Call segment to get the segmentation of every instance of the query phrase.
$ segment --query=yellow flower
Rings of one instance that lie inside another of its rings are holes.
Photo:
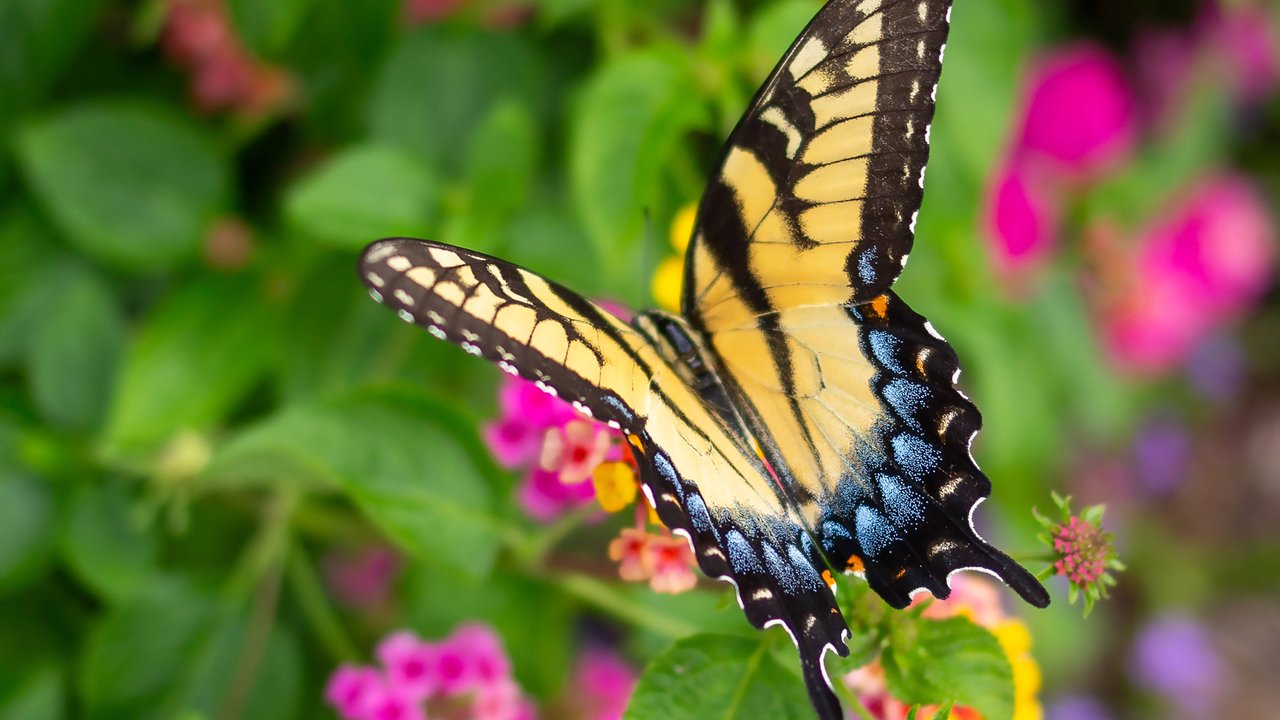
[[[679,312],[683,275],[683,260],[679,257],[669,257],[660,264],[653,277],[651,290],[655,300],[661,308],[674,312]]]
[[[596,497],[603,509],[609,512],[617,512],[625,508],[635,501],[637,492],[637,485],[634,471],[626,462],[611,461],[602,463],[596,467],[592,475],[592,479]]]
[[[1030,633],[1025,623],[1017,619],[1010,619],[1001,622],[990,629],[1001,645],[1011,664],[1015,691],[1014,720],[1041,720],[1044,712],[1037,696],[1041,687],[1042,678],[1040,670],[1030,652],[1032,643]]]
[[[679,210],[673,218],[670,230],[670,244],[682,256],[686,251],[693,233],[697,212],[697,203],[689,203]]]

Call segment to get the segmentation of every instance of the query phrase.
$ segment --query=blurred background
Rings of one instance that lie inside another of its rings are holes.
[[[388,234],[435,238],[509,258],[593,297],[635,308],[672,301],[681,235],[724,138],[769,70],[821,3],[811,0],[359,0],[0,0],[0,718],[332,718],[362,662],[396,663],[396,629],[493,659],[515,710],[453,717],[618,718],[640,667],[673,640],[695,631],[750,632],[720,586],[623,582],[613,539],[631,514],[604,515],[590,484],[565,484],[529,459],[533,404],[491,367],[402,324],[367,298],[352,268],[365,243]],[[1004,548],[1042,570],[1031,507],[1051,511],[1050,490],[1108,506],[1105,523],[1128,567],[1111,597],[1083,620],[1055,577],[1050,610],[1013,609],[1026,621],[1038,677],[1028,718],[1280,718],[1280,360],[1280,297],[1275,293],[1276,201],[1280,188],[1280,48],[1274,4],[1244,0],[985,0],[955,7],[915,248],[897,291],[955,344],[985,423],[974,452],[996,487],[982,518]]]

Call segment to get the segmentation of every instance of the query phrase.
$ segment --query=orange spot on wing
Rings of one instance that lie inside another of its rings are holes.
[[[888,299],[887,295],[881,295],[870,301],[869,306],[872,313],[879,318],[883,318],[886,316],[888,303]]]
[[[899,571],[894,575],[895,579],[900,579],[904,577],[907,571],[908,570],[904,567],[899,569]]]
[[[830,570],[824,569],[822,572],[822,578],[830,588],[835,586],[835,581],[831,574]]]
[[[861,572],[865,569],[865,565],[861,558],[855,554],[852,554],[846,562],[846,572]]]

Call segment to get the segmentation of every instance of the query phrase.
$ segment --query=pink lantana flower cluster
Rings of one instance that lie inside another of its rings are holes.
[[[635,669],[612,651],[598,647],[591,647],[584,651],[577,661],[573,670],[566,700],[573,709],[570,716],[584,720],[621,720],[624,714],[638,679]]]
[[[1037,510],[1034,515],[1045,530],[1039,537],[1041,542],[1052,547],[1051,568],[1040,574],[1041,580],[1055,574],[1065,577],[1069,584],[1069,602],[1074,604],[1079,597],[1083,597],[1085,615],[1089,614],[1095,603],[1108,597],[1109,589],[1116,584],[1113,573],[1125,570],[1125,566],[1115,551],[1113,535],[1102,528],[1105,505],[1088,506],[1077,515],[1071,510],[1071,498],[1053,494],[1053,500],[1057,510],[1057,517],[1041,515]]]
[[[379,667],[342,665],[331,675],[326,688],[326,700],[344,720],[531,720],[537,717],[533,705],[512,677],[510,662],[497,635],[486,625],[468,624],[459,627],[450,637],[437,643],[426,642],[410,631],[394,632],[380,643],[376,651]]]
[[[1259,5],[1206,3],[1199,19],[1189,29],[1153,31],[1139,39],[1130,68],[1110,51],[1086,42],[1047,52],[1035,65],[1027,83],[1021,116],[1005,159],[988,186],[984,223],[995,271],[1016,294],[1023,289],[1064,240],[1061,221],[1069,206],[1103,181],[1113,180],[1133,164],[1138,141],[1150,141],[1155,155],[1180,152],[1162,132],[1193,87],[1203,87],[1206,77],[1224,77],[1240,106],[1254,101],[1274,87],[1280,74],[1280,47],[1272,36],[1270,12]],[[1164,372],[1187,360],[1201,343],[1252,306],[1271,281],[1276,242],[1274,221],[1250,180],[1226,170],[1216,170],[1194,179],[1152,211],[1151,219],[1126,228],[1098,212],[1084,218],[1081,250],[1089,265],[1085,284],[1107,352],[1119,370],[1144,373]],[[1134,72],[1146,93],[1138,94],[1128,78]]]
[[[509,376],[500,389],[501,417],[485,426],[483,436],[495,458],[504,468],[525,470],[525,477],[518,490],[518,500],[530,518],[549,523],[569,510],[596,500],[604,511],[617,512],[634,505],[636,512],[636,527],[625,528],[609,547],[610,558],[619,563],[619,575],[625,580],[636,582],[648,581],[656,592],[679,593],[696,586],[695,562],[687,541],[666,531],[648,503],[639,502],[638,465],[627,441],[615,430],[581,415],[569,404],[548,393],[534,383]]]
[[[285,105],[293,94],[292,81],[287,73],[254,57],[236,35],[223,0],[169,0],[161,42],[164,52],[172,62],[190,74],[190,96],[197,109],[207,113],[227,111],[250,116],[267,115]]]

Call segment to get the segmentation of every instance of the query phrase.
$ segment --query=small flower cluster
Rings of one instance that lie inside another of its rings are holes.
[[[1129,81],[1122,60],[1102,47],[1086,43],[1058,48],[1042,57],[1029,77],[1020,122],[1004,162],[989,183],[984,220],[995,270],[1013,290],[1020,291],[1058,247],[1065,209],[1103,181],[1113,180],[1135,163],[1134,150],[1139,140],[1152,142],[1157,155],[1180,152],[1161,131],[1182,113],[1181,103],[1209,77],[1224,76],[1239,106],[1254,102],[1280,78],[1280,49],[1271,34],[1269,12],[1246,3],[1227,5],[1208,1],[1200,18],[1189,31],[1154,31],[1144,35],[1135,51],[1138,85],[1151,92],[1141,96]],[[1106,347],[1118,368],[1138,372],[1162,372],[1187,359],[1220,328],[1254,303],[1270,281],[1277,234],[1263,199],[1249,181],[1229,171],[1216,169],[1185,184],[1139,228],[1122,227],[1104,212],[1086,214],[1081,235],[1083,254],[1091,267],[1086,282]]]
[[[684,257],[693,234],[698,208],[696,204],[688,204],[679,210],[672,221],[669,234],[669,241],[676,253],[663,260],[655,272],[651,286],[651,293],[659,307],[674,312],[680,311],[683,277]]]
[[[510,663],[496,634],[485,625],[469,624],[458,627],[452,636],[438,643],[430,643],[407,631],[396,632],[383,640],[375,651],[381,668],[344,664],[331,675],[326,688],[326,698],[343,720],[427,720],[432,717],[477,720],[534,720],[534,708],[512,676]]]
[[[586,720],[621,720],[625,712],[637,682],[636,671],[613,652],[602,648],[594,647],[586,649],[576,662],[569,685],[569,702],[576,711],[572,716]]]
[[[190,92],[194,105],[202,112],[230,111],[249,116],[259,117],[278,109],[288,101],[292,92],[290,77],[280,68],[266,64],[253,57],[236,36],[223,0],[169,0],[162,36],[162,45],[165,53],[173,62],[191,74]]]
[[[1071,510],[1069,497],[1064,498],[1055,493],[1052,498],[1059,511],[1059,519],[1053,519],[1035,512],[1036,518],[1046,530],[1039,538],[1053,549],[1052,567],[1043,573],[1044,578],[1054,574],[1066,577],[1070,586],[1069,602],[1074,604],[1079,596],[1084,596],[1084,612],[1087,616],[1096,602],[1108,598],[1108,591],[1116,582],[1111,573],[1126,569],[1115,553],[1113,536],[1101,528],[1105,506],[1097,505],[1088,507],[1077,516]]]
[[[509,469],[524,469],[527,473],[519,489],[519,501],[527,513],[536,520],[550,522],[572,508],[585,506],[594,498],[606,512],[618,512],[636,503],[638,495],[637,463],[629,445],[616,430],[581,416],[571,405],[543,391],[537,384],[513,377],[506,380],[500,391],[501,417],[484,428],[484,439],[499,463]],[[695,562],[686,540],[671,535],[665,528],[653,533],[646,528],[648,524],[661,525],[648,504],[636,504],[637,522],[634,528],[625,528],[609,547],[610,558],[619,563],[620,576],[627,581],[648,581],[657,592],[676,593],[691,589],[698,581],[692,570]]]
[[[1011,665],[1015,692],[1013,720],[1039,720],[1044,713],[1038,697],[1042,680],[1040,670],[1031,653],[1031,637],[1025,622],[1006,614],[1001,604],[999,587],[986,577],[970,574],[960,574],[953,577],[951,583],[952,593],[946,601],[922,597],[913,604],[927,603],[922,613],[924,617],[938,619],[962,616],[991,631],[1000,643]],[[887,687],[883,666],[876,660],[845,675],[843,681],[855,694],[862,705],[875,720],[904,720],[912,715],[912,707],[893,697]],[[950,712],[950,720],[981,720],[981,715],[971,707],[953,706]],[[915,708],[915,717],[933,717],[939,707]]]

